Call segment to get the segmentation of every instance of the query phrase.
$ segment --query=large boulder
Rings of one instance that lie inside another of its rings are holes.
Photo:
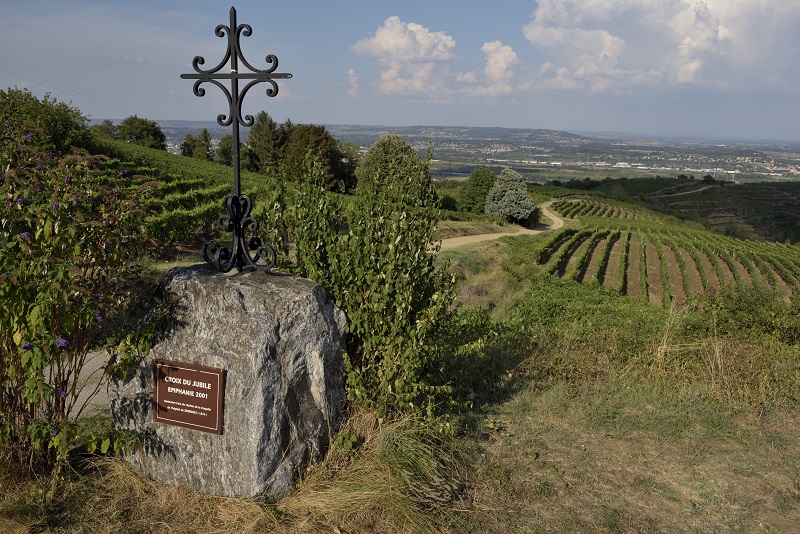
[[[146,356],[136,363],[123,379],[112,380],[108,388],[115,427],[135,431],[143,444],[126,457],[127,462],[156,480],[219,495],[276,498],[291,488],[294,476],[309,462],[321,460],[330,436],[340,424],[345,397],[342,364],[344,313],[328,300],[322,288],[311,280],[291,276],[270,274],[253,270],[230,275],[217,273],[207,265],[171,269],[161,285],[162,298],[173,303],[173,322]],[[224,401],[221,435],[154,421],[154,360],[164,360],[224,369]]]

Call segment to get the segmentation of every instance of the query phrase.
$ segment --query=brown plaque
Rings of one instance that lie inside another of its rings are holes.
[[[224,370],[205,366],[161,360],[154,360],[154,421],[222,435],[222,413],[224,393]]]

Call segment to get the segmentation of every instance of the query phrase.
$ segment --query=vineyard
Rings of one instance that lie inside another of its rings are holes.
[[[103,139],[94,139],[93,151],[111,156],[110,166],[133,177],[132,182],[137,185],[150,181],[158,193],[144,200],[144,206],[151,213],[146,222],[146,232],[163,245],[194,239],[210,239],[217,231],[217,221],[224,213],[223,200],[226,195],[233,193],[233,169],[216,163],[185,157],[128,143]],[[270,221],[273,205],[285,191],[273,180],[263,175],[245,171],[241,173],[241,191],[257,200],[253,213],[259,220]]]
[[[728,182],[667,178],[643,178],[614,181],[599,187],[598,191],[616,198],[636,198],[646,203],[648,207],[659,212],[701,222],[710,229],[740,237],[795,243],[800,242],[800,185],[796,182],[776,182],[732,184]]]
[[[579,219],[581,224],[569,226],[550,235],[538,246],[533,259],[546,273],[588,284],[595,284],[629,296],[640,298],[658,306],[685,305],[707,291],[715,291],[725,286],[759,286],[773,289],[788,298],[795,294],[800,286],[800,248],[787,244],[738,239],[687,225],[671,217],[610,200],[572,198],[559,201],[552,206],[566,219]]]

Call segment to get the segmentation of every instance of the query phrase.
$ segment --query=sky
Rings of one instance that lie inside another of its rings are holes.
[[[266,54],[278,56],[277,72],[292,73],[292,79],[278,80],[278,96],[267,98],[264,82],[247,92],[243,113],[268,112],[275,120],[319,124],[474,126],[553,129],[574,132],[614,132],[662,136],[800,140],[800,1],[796,0],[453,0],[295,0],[291,1],[133,0],[0,0],[0,89],[23,87],[40,97],[47,92],[60,101],[70,102],[93,119],[120,119],[133,114],[155,120],[213,120],[228,107],[219,89],[205,82],[206,96],[194,96],[191,81],[179,77],[192,71],[193,57],[203,56],[206,69],[220,62],[228,41],[215,35],[217,25],[229,25],[229,7],[236,6],[238,23],[252,26],[252,35],[240,37],[243,56],[254,68],[267,69]]]

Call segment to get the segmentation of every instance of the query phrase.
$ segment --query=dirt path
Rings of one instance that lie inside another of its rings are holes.
[[[485,241],[497,239],[504,236],[523,235],[531,235],[541,233],[542,231],[558,229],[564,227],[564,220],[549,208],[555,201],[552,200],[539,205],[538,207],[544,215],[553,222],[549,225],[535,229],[519,228],[512,232],[506,232],[461,236],[442,240],[440,250],[447,250]]]

